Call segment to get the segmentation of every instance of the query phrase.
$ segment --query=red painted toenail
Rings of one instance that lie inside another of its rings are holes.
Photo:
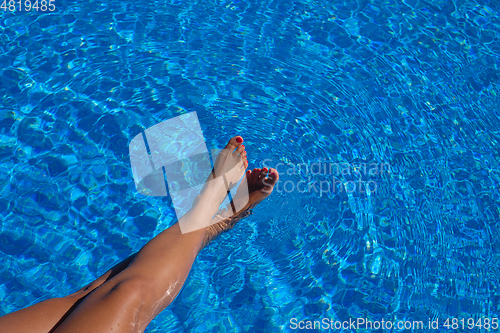
[[[237,138],[236,139],[237,143],[242,143],[243,141],[244,140],[240,137],[239,137]]]
[[[269,170],[268,169],[264,167],[262,170],[265,171]]]

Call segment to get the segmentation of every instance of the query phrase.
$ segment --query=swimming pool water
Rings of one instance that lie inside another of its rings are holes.
[[[147,127],[178,115],[196,110],[209,148],[221,148],[232,135],[243,135],[251,167],[277,166],[282,178],[274,194],[234,228],[200,254],[181,295],[151,323],[146,332],[291,332],[290,320],[354,319],[418,321],[498,317],[500,296],[499,185],[500,14],[498,1],[345,0],[339,1],[276,0],[262,1],[57,1],[54,13],[0,11],[0,215],[0,316],[48,298],[72,293],[145,244],[152,237],[176,221],[170,199],[138,195],[131,177],[128,142]],[[478,327],[453,331],[481,331]],[[333,172],[330,165],[345,171]]]

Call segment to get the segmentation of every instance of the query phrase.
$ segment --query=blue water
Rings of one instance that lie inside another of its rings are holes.
[[[306,322],[325,318],[342,321],[351,319],[427,321],[439,319],[441,327],[431,332],[481,332],[478,326],[446,330],[442,325],[447,318],[474,319],[499,317],[500,285],[499,135],[500,25],[499,3],[495,0],[455,1],[304,0],[234,1],[64,1],[55,1],[55,12],[0,12],[0,215],[0,316],[46,299],[72,293],[145,244],[152,237],[176,221],[170,198],[141,196],[134,187],[128,154],[129,141],[148,127],[181,114],[196,111],[209,148],[221,148],[232,135],[244,136],[251,168],[263,165],[278,167],[282,179],[271,197],[199,255],[181,295],[148,326],[147,332],[292,332],[291,319]],[[396,332],[400,330],[365,330],[369,332]]]

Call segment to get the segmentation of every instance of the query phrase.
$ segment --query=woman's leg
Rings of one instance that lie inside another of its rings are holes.
[[[0,318],[0,333],[6,332],[13,333],[19,332],[26,333],[42,333],[53,332],[90,293],[125,269],[137,254],[133,254],[113,267],[93,282],[74,293],[65,297],[49,299],[20,310],[11,313]],[[224,210],[212,219],[212,223],[219,221],[217,224],[213,224],[208,228],[207,235],[203,243],[203,248],[210,241],[215,238],[221,233],[229,230],[241,219],[247,216],[252,208],[268,196],[272,190],[272,186],[266,186],[266,182],[267,168],[247,171],[247,177],[249,197],[248,203],[239,211],[233,215],[228,217],[222,217],[228,215]],[[238,190],[232,201],[242,200],[245,196],[243,191]]]
[[[50,299],[11,313],[0,318],[0,333],[8,332],[11,333],[19,332],[26,333],[42,333],[53,332],[78,306],[86,297],[96,289],[114,277],[126,268],[137,255],[137,253],[129,257],[118,264],[90,284],[76,292],[65,297]],[[244,152],[243,148],[239,146],[237,156]],[[240,145],[233,139],[235,145],[232,150]],[[238,162],[243,162],[244,153]],[[173,228],[177,230],[179,227],[177,223]],[[224,169],[218,168],[219,173],[224,171]],[[216,177],[221,175],[214,174],[212,178]],[[218,178],[219,182],[223,178]],[[238,161],[234,160],[233,163]]]
[[[136,295],[143,288],[148,289],[150,285],[146,286],[140,281],[141,275],[136,279],[130,279],[134,274],[129,274],[128,279],[117,279],[112,283],[106,283],[126,268],[136,255],[133,255],[120,263],[107,272],[97,280],[73,294],[62,298],[58,298],[42,302],[25,309],[15,312],[0,318],[0,333],[5,329],[8,332],[36,333],[41,332],[53,332],[92,291],[104,284],[96,298],[113,293],[113,297],[107,297],[107,303],[114,303],[112,299],[121,299],[117,293],[126,295],[124,301],[140,298],[145,294]],[[231,229],[238,220],[247,215],[248,211],[270,194],[275,183],[278,179],[278,174],[275,169],[270,169],[270,177],[266,177],[267,169],[247,171],[248,189],[250,193],[248,204],[235,215],[209,227],[205,231],[201,246],[205,245],[212,239],[222,232]],[[175,298],[185,280],[185,276],[171,284],[165,295],[167,299],[159,300],[156,304],[157,309],[151,319],[165,307]],[[179,234],[179,226],[177,224],[165,232],[165,240]],[[194,257],[189,261],[186,276],[198,251],[195,251]],[[240,200],[239,191],[233,200]],[[245,153],[239,146],[239,151],[244,157]],[[186,270],[186,266],[181,265],[181,271]],[[171,244],[173,248],[177,247],[172,240]],[[120,309],[120,302],[115,310]],[[174,263],[173,270],[177,269]],[[182,246],[178,249],[189,247]],[[181,239],[184,234],[180,233]],[[159,305],[164,302],[166,305]],[[96,328],[91,329],[96,332]]]
[[[84,300],[58,328],[54,333],[79,332],[143,332],[151,320],[166,307],[170,304],[179,292],[187,277],[193,262],[202,246],[220,230],[212,227],[216,225],[189,233],[182,233],[179,225],[184,218],[201,226],[208,216],[213,215],[224,195],[220,195],[218,185],[209,184],[199,198],[197,203],[192,210],[179,220],[179,223],[168,229],[149,242],[126,269],[97,289]],[[267,170],[258,169],[250,173],[252,179],[261,185],[248,186],[254,190],[250,198],[258,203],[270,194],[278,178],[276,170],[270,169],[270,176],[266,178]],[[220,161],[216,161],[215,175],[218,174],[217,166]],[[246,207],[251,208],[252,203],[248,203]],[[227,183],[233,182],[228,178]]]
[[[144,246],[126,269],[88,295],[55,331],[56,333],[99,332],[143,332],[151,320],[174,300],[185,281],[195,258],[210,234],[208,224],[217,211],[219,206],[227,194],[226,184],[235,184],[242,176],[247,164],[241,138],[235,136],[219,155],[215,163],[214,171],[192,209],[181,218],[178,223],[159,234]],[[197,230],[187,233],[181,232],[181,226]]]

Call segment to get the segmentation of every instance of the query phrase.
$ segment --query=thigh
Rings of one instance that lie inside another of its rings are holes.
[[[63,320],[65,314],[72,310],[78,304],[78,299],[74,295],[61,298],[57,298],[46,300],[31,306],[0,317],[0,333],[46,333],[51,332],[58,323]]]
[[[116,277],[105,283],[85,298],[57,328],[53,333],[80,333],[97,332],[134,333],[143,332],[156,314],[153,299],[147,295],[151,295],[149,281],[146,279],[131,277],[124,274]]]
[[[100,277],[88,285],[74,293],[65,297],[49,299],[20,310],[10,313],[0,318],[0,333],[46,333],[53,332],[89,294],[125,269],[137,254],[133,254],[113,267]]]

